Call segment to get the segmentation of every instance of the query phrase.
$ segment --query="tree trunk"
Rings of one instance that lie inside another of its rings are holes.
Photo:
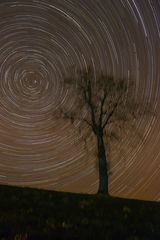
[[[100,193],[104,194],[109,195],[108,188],[108,169],[106,156],[104,143],[103,136],[102,134],[98,134],[97,137],[98,156],[99,166],[99,186],[98,193]]]

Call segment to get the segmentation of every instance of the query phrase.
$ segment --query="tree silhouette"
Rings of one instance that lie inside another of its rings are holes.
[[[97,151],[99,171],[99,184],[98,193],[104,193],[109,195],[108,186],[108,181],[109,173],[108,168],[107,149],[105,145],[104,138],[107,133],[108,135],[109,126],[112,125],[112,130],[109,135],[112,137],[116,138],[119,136],[115,130],[124,126],[125,123],[136,117],[139,112],[138,109],[139,109],[137,104],[130,94],[133,91],[134,83],[126,79],[115,79],[111,76],[107,76],[101,73],[95,73],[92,67],[87,67],[86,69],[80,70],[75,70],[71,77],[64,79],[64,89],[70,89],[75,102],[74,106],[70,110],[63,106],[59,108],[56,114],[56,117],[71,120],[72,124],[76,120],[80,120],[87,124],[92,132],[93,132],[96,139],[97,147]]]

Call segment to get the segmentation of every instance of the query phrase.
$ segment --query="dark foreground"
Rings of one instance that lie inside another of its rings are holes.
[[[49,239],[56,240],[64,239],[65,240],[70,239],[79,240],[77,239],[102,240],[143,240],[160,239],[160,203],[148,202],[132,200],[128,200],[117,198],[108,198],[104,196],[74,194],[55,192],[25,188],[12,187],[4,186],[0,186],[0,240],[45,240]]]

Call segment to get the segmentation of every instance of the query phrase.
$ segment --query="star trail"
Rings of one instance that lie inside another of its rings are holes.
[[[81,134],[76,133],[80,122],[73,125],[66,121],[54,118],[54,113],[60,106],[65,105],[68,109],[73,107],[75,103],[71,92],[64,89],[64,80],[71,72],[70,67],[74,65],[81,69],[91,62],[94,69],[98,69],[117,78],[125,78],[134,80],[136,87],[132,97],[141,99],[144,104],[151,103],[154,114],[140,117],[135,123],[134,131],[129,129],[122,134],[121,140],[109,145],[109,166],[110,170],[109,185],[110,193],[117,196],[153,200],[160,200],[160,136],[159,132],[160,126],[159,116],[160,92],[160,71],[159,67],[160,61],[160,0],[94,0],[90,1],[84,0],[27,0],[0,0],[0,7],[0,184],[26,186],[64,191],[96,193],[98,185],[98,170],[93,136],[89,135],[86,148],[82,137],[88,132],[88,126],[84,127]]]

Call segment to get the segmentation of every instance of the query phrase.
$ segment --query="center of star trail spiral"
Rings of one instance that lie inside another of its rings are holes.
[[[97,189],[98,181],[98,174],[93,135],[88,140],[88,150],[85,149],[83,140],[76,133],[76,126],[72,127],[68,121],[54,119],[54,111],[61,105],[65,105],[68,109],[72,108],[75,104],[70,92],[65,92],[63,82],[65,77],[71,74],[70,67],[75,66],[81,69],[91,62],[94,69],[99,70],[118,78],[134,79],[136,87],[132,97],[143,99],[143,104],[152,103],[154,110],[158,111],[159,101],[159,80],[160,74],[159,69],[160,43],[160,8],[159,1],[139,0],[119,1],[86,1],[60,0],[46,1],[31,0],[27,1],[21,0],[14,1],[13,0],[0,1],[0,182],[5,184],[22,185],[59,190],[94,193]],[[143,117],[138,120],[135,127],[139,133],[143,135],[143,141],[134,134],[128,131],[119,143],[113,143],[110,150],[111,161],[109,165],[112,173],[110,177],[110,193],[123,196],[154,199],[160,199],[158,186],[156,180],[160,174],[159,165],[159,150],[158,143],[160,136],[156,130],[159,126],[159,121],[153,115],[149,118]],[[81,134],[89,131],[86,126]]]

